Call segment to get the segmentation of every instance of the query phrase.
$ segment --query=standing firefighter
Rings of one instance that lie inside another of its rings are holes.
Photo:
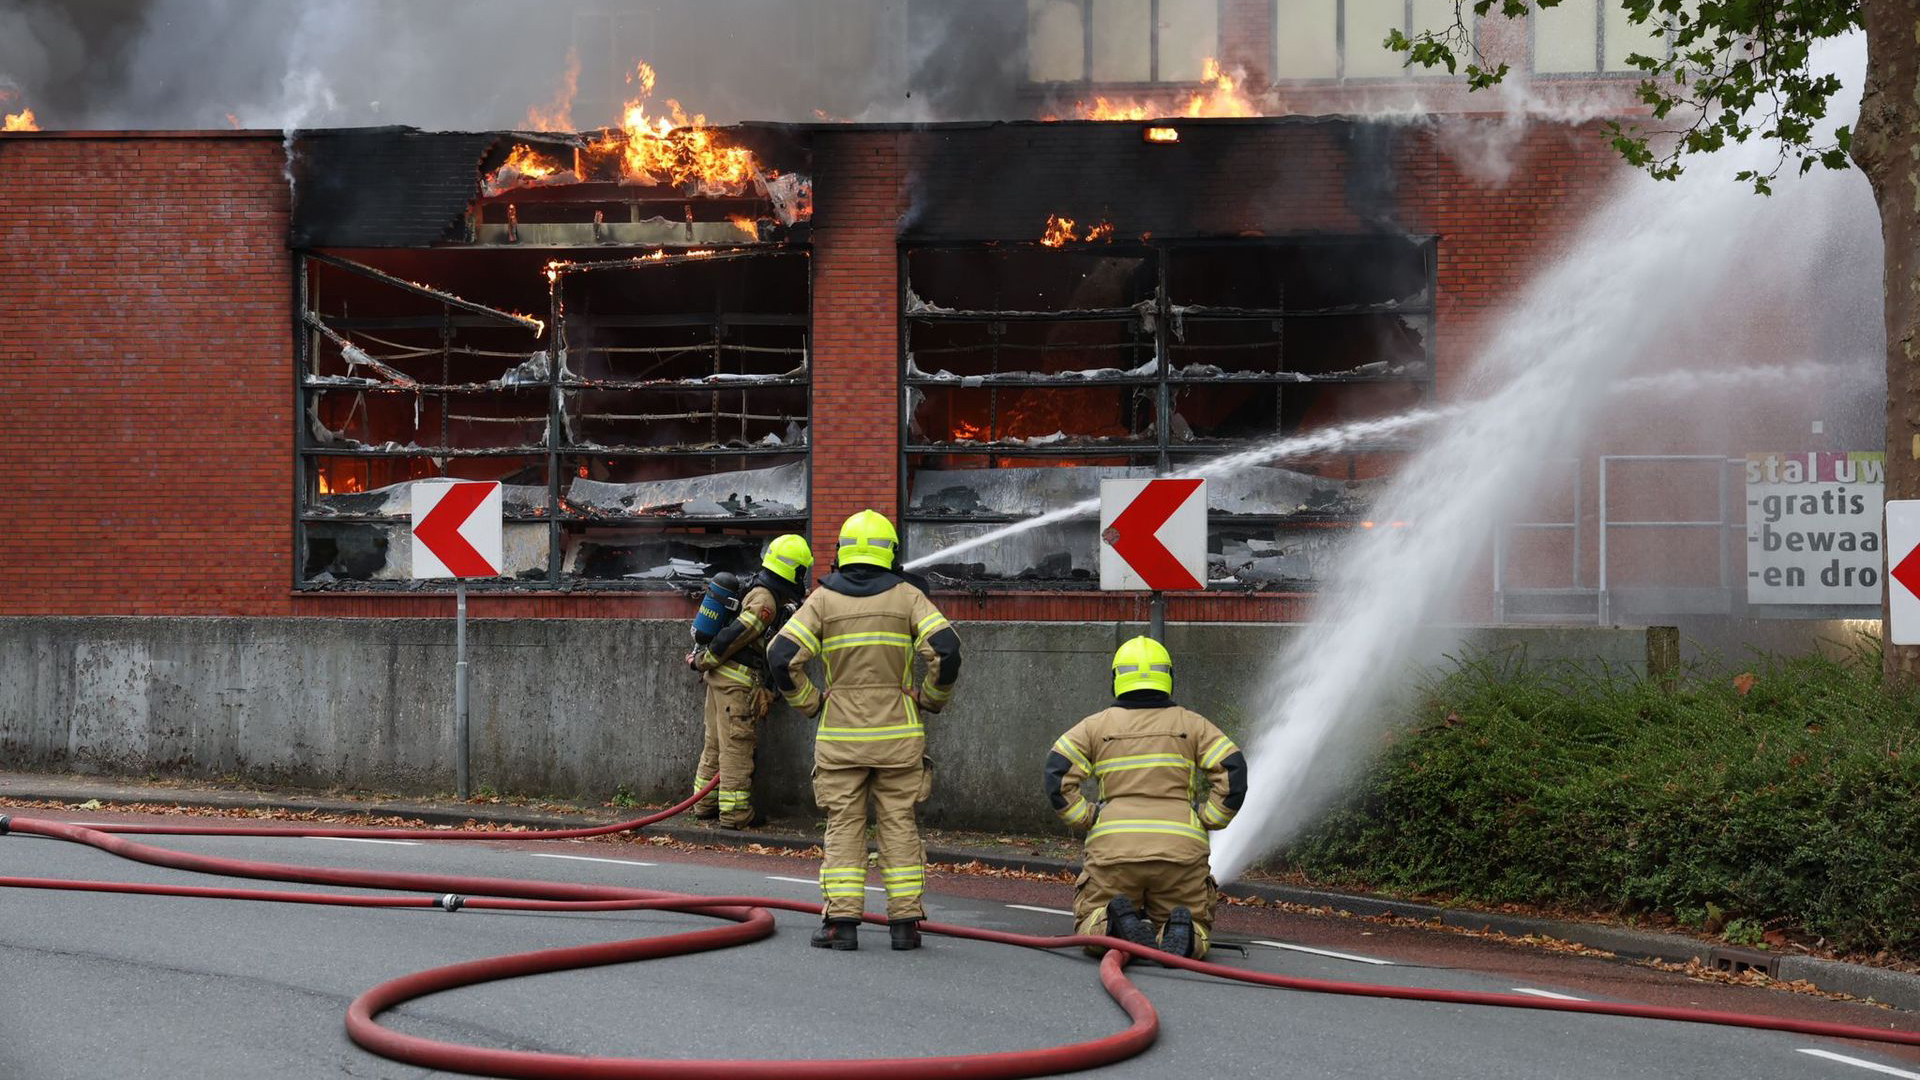
[[[1110,935],[1196,960],[1207,953],[1216,886],[1209,874],[1209,830],[1223,828],[1240,808],[1246,793],[1247,768],[1241,750],[1210,721],[1172,701],[1172,663],[1167,649],[1144,635],[1123,643],[1113,656],[1115,703],[1080,722],[1055,742],[1044,766],[1045,787],[1053,807],[1071,826],[1088,828],[1083,871],[1076,882],[1075,915],[1079,934]]]
[[[756,722],[767,714],[772,696],[764,683],[765,636],[802,602],[804,594],[803,574],[813,563],[811,548],[805,538],[788,533],[773,540],[739,604],[737,616],[717,631],[705,647],[697,647],[688,660],[701,673],[706,687],[703,747],[696,776],[696,791],[718,775],[718,787],[696,806],[696,816],[703,819],[717,818],[722,828],[742,829],[759,821],[750,798],[757,740]]]
[[[917,827],[915,806],[929,795],[931,783],[920,711],[938,712],[948,702],[960,667],[959,636],[918,585],[894,569],[898,535],[885,516],[867,509],[848,518],[840,532],[836,572],[823,581],[768,648],[772,676],[788,703],[818,721],[814,795],[827,816],[820,881],[825,904],[823,925],[810,939],[814,947],[856,950],[856,930],[863,911],[867,874],[866,823],[872,802],[893,950],[915,949],[920,945],[919,921],[924,918],[924,846]],[[812,656],[822,657],[828,686],[824,693],[809,680],[803,665]],[[912,681],[914,651],[927,660],[927,679],[916,689]]]

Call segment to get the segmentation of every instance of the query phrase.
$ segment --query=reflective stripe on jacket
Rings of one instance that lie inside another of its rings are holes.
[[[927,678],[918,695],[935,712],[950,697],[954,674],[931,639],[943,631],[952,634],[951,625],[919,588],[903,580],[887,590],[864,596],[849,595],[826,587],[815,590],[776,636],[775,660],[786,662],[782,690],[789,704],[803,711],[811,711],[822,692],[807,676],[803,665],[817,655],[825,668],[826,700],[820,712],[815,761],[824,767],[917,765],[924,751],[924,729],[914,694],[912,659],[917,651],[928,664]],[[957,658],[955,639],[943,637],[944,646]]]
[[[1088,828],[1085,862],[1095,865],[1148,860],[1193,861],[1208,857],[1208,831],[1224,827],[1239,809],[1247,788],[1245,759],[1233,742],[1207,719],[1156,694],[1141,700],[1125,700],[1080,722],[1054,743],[1047,760],[1047,791],[1057,813],[1072,826]]]

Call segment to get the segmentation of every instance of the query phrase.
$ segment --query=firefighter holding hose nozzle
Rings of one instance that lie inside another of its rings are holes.
[[[1247,766],[1241,750],[1208,719],[1173,702],[1172,661],[1164,645],[1142,635],[1120,645],[1112,660],[1115,701],[1107,709],[1085,718],[1054,743],[1044,765],[1044,783],[1053,808],[1071,827],[1088,829],[1083,870],[1076,882],[1074,916],[1080,934],[1107,935],[1197,960],[1208,951],[1216,884],[1209,874],[1209,831],[1225,827],[1241,806],[1246,794]]]
[[[820,882],[824,900],[823,923],[809,941],[813,947],[857,950],[857,928],[864,909],[867,862],[866,827],[870,802],[873,808],[892,948],[901,951],[920,947],[919,922],[924,918],[925,856],[915,808],[930,795],[932,775],[926,756],[922,712],[938,712],[948,703],[960,668],[960,639],[945,616],[931,603],[918,580],[895,569],[899,537],[886,516],[865,509],[846,520],[839,535],[836,572],[824,579],[768,647],[773,680],[789,704],[810,717],[818,716],[814,778],[815,800],[827,814]],[[803,669],[807,659],[820,656],[826,671],[827,690],[816,688]],[[927,677],[915,687],[912,660],[916,651],[927,662]]]
[[[704,738],[695,781],[696,792],[718,775],[717,789],[695,806],[695,817],[737,830],[759,824],[751,793],[758,722],[770,709],[773,693],[766,688],[765,642],[804,601],[804,574],[815,561],[806,538],[789,533],[773,539],[762,558],[762,569],[752,578],[737,601],[733,598],[740,585],[728,575],[717,575],[709,585],[694,632],[696,646],[688,658],[689,665],[702,674],[705,687]]]

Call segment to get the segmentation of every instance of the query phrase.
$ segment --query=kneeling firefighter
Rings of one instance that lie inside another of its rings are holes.
[[[729,829],[742,829],[760,821],[752,804],[751,792],[757,737],[756,723],[771,709],[772,692],[765,687],[765,641],[804,600],[804,575],[814,562],[807,539],[789,533],[773,539],[762,560],[762,569],[751,579],[737,602],[725,596],[728,583],[717,579],[718,589],[711,585],[695,630],[696,647],[688,659],[691,666],[702,673],[706,689],[703,746],[696,773],[696,791],[718,775],[718,786],[696,806],[695,815]],[[737,606],[737,613],[702,642],[702,626],[716,625]]]
[[[931,788],[921,711],[938,712],[948,703],[960,666],[960,640],[944,615],[931,603],[917,579],[894,569],[899,540],[892,524],[881,514],[867,509],[848,518],[840,532],[836,572],[824,579],[768,648],[772,677],[790,705],[818,721],[814,797],[827,816],[820,881],[825,904],[823,924],[809,942],[815,947],[849,950],[858,948],[856,932],[864,907],[867,866],[866,824],[872,803],[893,950],[919,948],[925,876],[924,846],[917,827],[916,806],[927,798]],[[824,693],[809,680],[803,664],[815,655],[822,657],[828,686]],[[926,680],[914,687],[912,658],[916,650],[927,662]]]
[[[1241,750],[1209,720],[1172,701],[1172,663],[1167,649],[1144,635],[1122,643],[1112,660],[1116,700],[1106,709],[1084,719],[1055,742],[1044,764],[1044,784],[1054,810],[1073,827],[1088,829],[1083,870],[1076,882],[1075,915],[1078,933],[1113,936],[1197,960],[1208,951],[1216,884],[1209,874],[1209,831],[1225,827],[1241,806],[1246,794],[1247,766]]]

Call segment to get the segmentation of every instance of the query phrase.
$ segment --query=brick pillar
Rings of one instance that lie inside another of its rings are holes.
[[[1250,93],[1258,93],[1270,85],[1271,58],[1273,54],[1273,0],[1225,0],[1220,9],[1219,46],[1223,65],[1229,69],[1236,65],[1245,69],[1247,78],[1243,88]]]
[[[850,514],[870,507],[899,522],[901,367],[898,346],[899,300],[897,232],[906,194],[898,134],[891,132],[821,133],[814,146],[816,211],[813,245],[812,390],[813,398],[811,508],[817,568],[823,570],[832,561],[840,524]]]

